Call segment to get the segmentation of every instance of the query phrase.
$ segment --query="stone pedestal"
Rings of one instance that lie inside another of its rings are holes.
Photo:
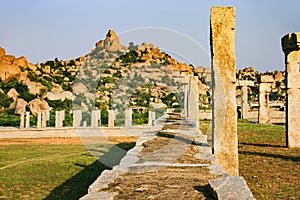
[[[132,125],[132,109],[129,109],[125,110],[125,127],[131,127]]]
[[[25,120],[25,116],[23,112],[22,112],[20,116],[20,129],[23,129],[24,127]]]
[[[65,111],[63,110],[61,111],[56,111],[55,114],[56,114],[55,119],[55,126],[56,128],[60,128],[63,127],[63,123],[65,116]]]
[[[269,123],[270,121],[270,113],[269,98],[269,94],[271,91],[271,87],[274,81],[273,77],[269,75],[262,75],[261,78],[261,82],[259,86],[259,111],[258,122],[261,123]]]
[[[37,112],[37,128],[41,128],[42,120],[42,113],[41,112]]]
[[[234,7],[213,7],[211,10],[211,16],[210,20],[211,26],[211,45],[212,67],[212,92],[213,104],[212,125],[213,147],[213,151],[218,160],[225,172],[236,177],[238,174],[238,149],[237,126],[236,93],[236,73],[235,42],[235,11]]]
[[[79,127],[81,126],[82,116],[82,111],[80,110],[73,110],[73,127]]]
[[[241,118],[244,119],[248,119],[248,113],[249,109],[248,100],[248,86],[254,86],[254,82],[252,81],[243,80],[239,80],[238,82],[238,86],[241,87],[242,102],[241,103]]]
[[[199,128],[199,98],[198,81],[198,77],[196,76],[190,76],[189,84],[188,101],[188,115],[191,121],[196,123],[196,130],[200,129]]]
[[[30,112],[26,112],[26,117],[25,128],[29,128],[30,126]]]
[[[101,114],[100,110],[92,110],[91,117],[91,127],[99,127],[99,123],[101,120]]]
[[[300,108],[299,104],[300,100],[300,74],[299,70],[300,56],[300,32],[295,32],[297,33],[292,33],[285,36],[281,39],[282,46],[282,50],[283,50],[285,54],[286,74],[287,87],[286,108],[286,143],[287,147],[300,147]]]
[[[114,127],[114,123],[115,119],[114,112],[113,110],[108,110],[108,127]]]

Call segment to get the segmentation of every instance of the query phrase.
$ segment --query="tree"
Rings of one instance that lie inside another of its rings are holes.
[[[10,107],[9,106],[13,101],[13,99],[7,95],[3,93],[0,92],[0,107],[6,108]]]

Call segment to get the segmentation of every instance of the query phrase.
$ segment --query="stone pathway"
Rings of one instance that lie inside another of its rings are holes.
[[[160,131],[155,132],[154,134],[140,137],[135,148],[131,149],[121,161],[119,165],[110,170],[104,171],[98,179],[90,186],[88,194],[81,198],[81,200],[96,199],[106,200],[121,199],[165,199],[240,199],[254,199],[243,178],[239,177],[232,177],[225,174],[213,155],[207,141],[206,136],[196,131],[195,125],[186,119],[182,119],[180,113],[169,113]]]

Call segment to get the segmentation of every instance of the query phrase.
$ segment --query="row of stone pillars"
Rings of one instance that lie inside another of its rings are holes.
[[[258,122],[261,123],[269,123],[270,121],[270,113],[269,98],[269,94],[271,91],[271,87],[274,82],[274,80],[272,76],[268,75],[262,75],[261,78],[261,82],[259,85],[259,103]],[[249,109],[248,100],[248,87],[253,86],[254,86],[254,82],[252,81],[243,80],[239,80],[237,85],[242,88],[241,89],[242,100],[241,103],[241,118],[244,119],[248,119],[248,113]]]
[[[97,127],[101,126],[101,111],[99,110],[92,110],[91,115],[91,127]],[[81,122],[83,125],[83,127],[87,127],[86,122],[82,122],[82,117],[82,111],[80,110],[74,110],[73,113],[73,126],[75,127],[79,127],[81,126]],[[131,108],[130,108],[126,110],[125,111],[125,127],[132,127],[132,116],[133,112]],[[115,115],[113,110],[108,110],[108,127],[114,127],[115,125]],[[154,126],[155,124],[155,112],[151,111],[149,111],[149,115],[148,122],[149,126]]]
[[[48,110],[45,111],[37,112],[37,122],[36,127],[39,128],[46,128],[47,126],[47,124],[50,118],[50,111]],[[27,113],[21,113],[20,118],[20,129],[27,128],[31,127],[30,126],[30,112],[25,112]],[[55,114],[56,114],[55,119],[55,127],[58,128],[63,127],[63,121],[65,117],[65,111],[63,110],[61,111],[56,111]]]
[[[40,112],[37,113],[37,122],[36,127],[39,128],[43,128],[47,127],[47,122],[48,122],[50,118],[50,114],[49,109],[48,111],[44,111]],[[73,110],[73,127],[87,127],[87,125],[86,121],[82,121],[82,111],[80,110]],[[97,127],[101,126],[101,111],[99,110],[92,110],[91,113],[91,127]],[[63,122],[65,118],[65,111],[63,110],[61,111],[56,111],[55,114],[55,128],[59,128],[63,127]],[[20,127],[21,129],[30,127],[30,112],[25,112],[27,113],[22,113],[20,117]],[[133,113],[132,109],[129,109],[125,110],[125,127],[131,127],[132,125],[132,113]],[[114,127],[115,125],[115,118],[114,111],[109,109],[108,114],[108,127]],[[149,117],[148,121],[149,126],[154,126],[156,117],[154,111],[149,111]]]

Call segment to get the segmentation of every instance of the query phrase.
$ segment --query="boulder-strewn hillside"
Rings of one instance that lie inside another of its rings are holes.
[[[103,114],[109,109],[123,110],[127,107],[143,110],[170,107],[182,107],[183,95],[183,86],[189,74],[198,75],[199,94],[200,106],[204,108],[210,108],[211,82],[211,69],[203,67],[195,68],[191,65],[179,62],[153,45],[145,42],[140,45],[136,45],[131,42],[128,47],[122,45],[119,38],[113,30],[109,30],[104,39],[96,42],[95,47],[87,54],[81,57],[64,61],[57,58],[37,64],[33,64],[27,61],[25,57],[17,58],[11,55],[7,55],[4,49],[0,47],[0,114],[5,117],[30,111],[32,115],[36,115],[38,111],[50,109],[53,116],[55,110],[66,110],[66,124],[71,123],[70,110],[75,109],[80,109],[86,112],[92,109],[101,109]],[[242,70],[237,70],[237,80],[253,80],[255,85],[249,88],[249,100],[253,102],[258,101],[258,87],[262,73],[255,71],[251,66]],[[285,76],[284,72],[275,71],[266,73],[274,78],[270,100],[284,100],[285,90]],[[236,96],[240,98],[240,91],[238,87]]]
[[[164,107],[178,107],[183,98],[180,95],[186,75],[194,73],[194,68],[190,65],[179,62],[153,45],[145,43],[138,45],[131,43],[126,47],[121,44],[119,38],[114,31],[109,30],[105,39],[95,43],[95,48],[90,51],[87,55],[74,59],[64,61],[57,59],[36,64],[29,63],[25,57],[17,58],[6,54],[3,48],[0,49],[0,93],[1,97],[0,106],[2,114],[14,113],[19,114],[29,109],[34,116],[40,110],[52,109],[52,113],[56,110],[65,109],[68,115],[71,108],[79,108],[85,111],[96,108],[105,110],[113,108],[122,109],[124,106],[144,109]],[[207,87],[199,81],[200,91],[205,93]]]

